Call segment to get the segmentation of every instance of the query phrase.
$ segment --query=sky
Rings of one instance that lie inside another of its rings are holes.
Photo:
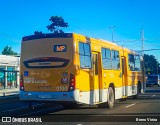
[[[46,26],[52,23],[49,20],[51,16],[62,16],[69,25],[69,27],[62,30],[65,32],[73,33],[78,33],[86,36],[112,41],[112,34],[114,42],[121,46],[134,50],[138,51],[142,51],[141,32],[143,28],[144,34],[144,50],[160,49],[160,0],[0,0],[0,54],[6,45],[11,46],[14,52],[20,53],[21,41],[23,36],[33,35],[35,31],[41,31],[44,33],[50,33]],[[160,50],[155,50],[153,51],[144,51],[145,54],[154,55],[156,59],[160,60]],[[115,28],[109,28],[113,26]]]

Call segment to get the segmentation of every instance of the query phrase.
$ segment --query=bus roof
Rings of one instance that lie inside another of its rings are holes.
[[[47,34],[42,33],[42,34],[35,35],[25,36],[22,38],[22,41],[35,40],[36,39],[51,38],[72,38],[74,34],[83,36],[85,36],[80,34],[74,33],[55,33],[57,34],[53,33],[45,33]],[[102,41],[111,45],[117,46],[122,48],[126,51],[130,51],[135,54],[136,53],[138,52],[136,52],[131,50],[118,45],[115,43],[110,42],[105,40],[95,38],[89,37],[89,38],[98,40]]]
[[[52,33],[47,33],[49,34],[44,34],[34,35],[26,36],[22,38],[22,41],[25,41],[37,39],[50,38],[71,38],[73,34],[74,33],[56,33],[58,34]]]

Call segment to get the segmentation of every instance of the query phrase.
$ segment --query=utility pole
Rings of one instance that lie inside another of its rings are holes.
[[[157,61],[157,74],[158,76],[158,71],[159,67],[158,60]]]
[[[110,30],[111,28],[112,34],[112,42],[114,42],[114,28],[117,26],[109,26]]]
[[[142,49],[141,47],[142,51],[142,55],[143,59],[142,63],[143,71],[143,79],[142,90],[140,91],[145,92],[146,87],[145,78],[145,70],[144,57],[144,32],[143,25],[142,23],[141,33],[140,31],[141,39]]]
[[[144,52],[144,34],[143,23],[142,25],[141,34],[141,38],[142,50],[142,54],[144,54],[143,50]]]

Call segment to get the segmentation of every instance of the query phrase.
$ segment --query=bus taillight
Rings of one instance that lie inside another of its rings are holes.
[[[75,90],[75,76],[72,74],[70,74],[70,80],[69,87],[69,91],[71,91]]]
[[[20,90],[24,90],[23,80],[23,76],[21,74],[20,81]]]

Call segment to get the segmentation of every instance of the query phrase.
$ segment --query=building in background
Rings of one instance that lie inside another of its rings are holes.
[[[18,87],[19,85],[19,70],[20,60],[20,56],[12,56],[0,55],[0,86],[5,88],[12,87]]]

